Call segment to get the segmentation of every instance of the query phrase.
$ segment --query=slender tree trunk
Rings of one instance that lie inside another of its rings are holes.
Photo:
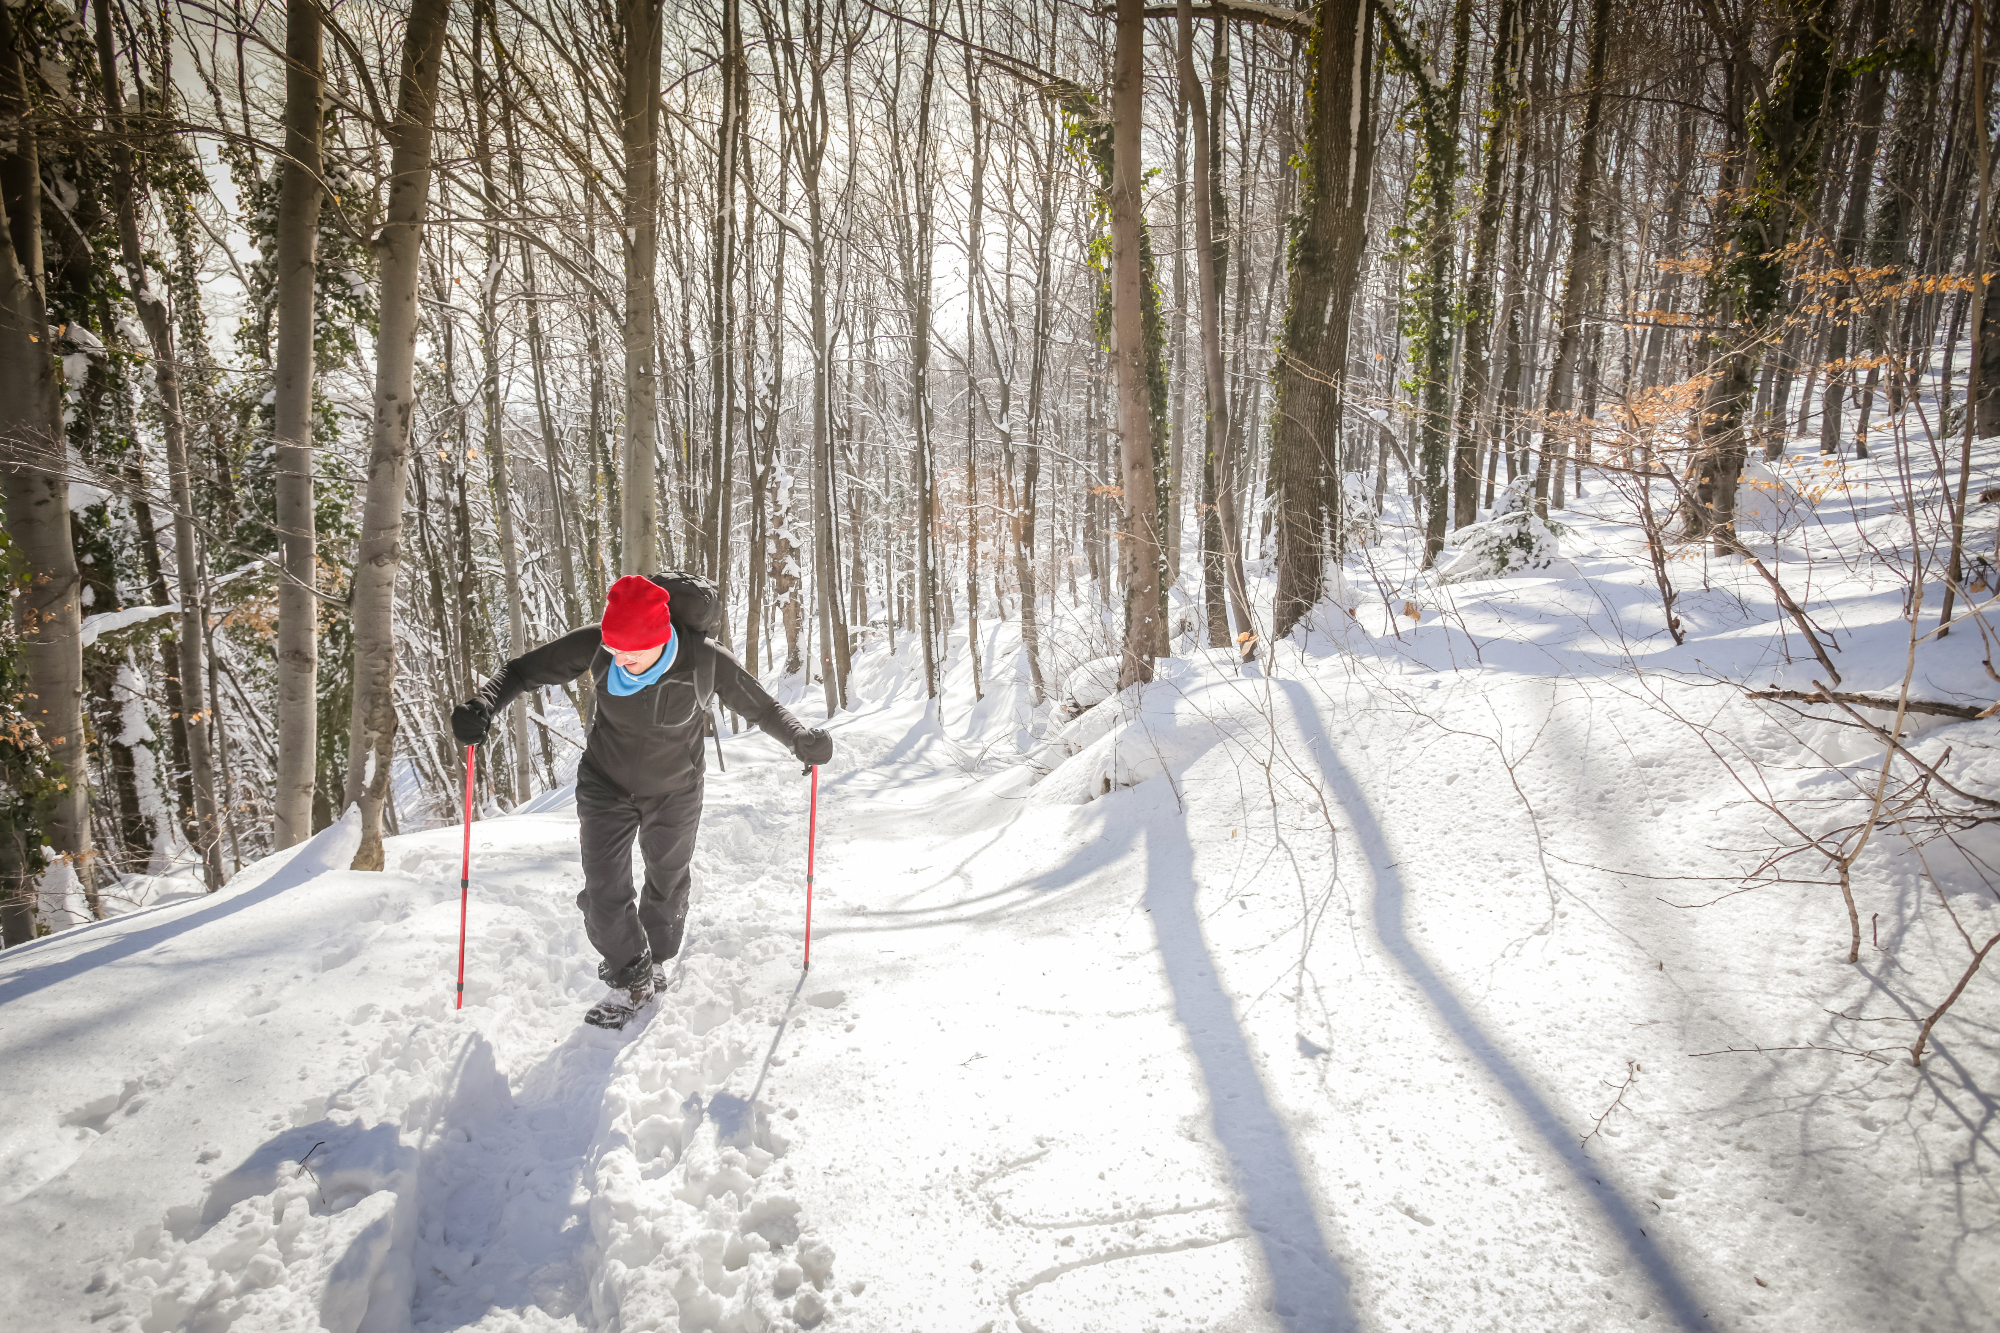
[[[482,450],[488,465],[493,511],[503,576],[502,599],[507,611],[509,659],[528,651],[519,546],[516,539],[500,363],[501,326],[498,291],[507,248],[498,228],[504,205],[492,144],[491,125],[492,77],[483,54],[483,40],[492,23],[491,0],[476,0],[471,49],[472,61],[474,154],[481,183],[481,204],[487,218],[484,273],[479,288],[482,411],[484,434]],[[533,793],[527,698],[524,693],[510,704],[505,725],[512,771],[506,788],[514,802],[526,801]]]
[[[1783,292],[1783,253],[1804,200],[1810,199],[1830,107],[1839,94],[1830,45],[1838,26],[1834,0],[1812,0],[1794,15],[1771,83],[1751,112],[1755,130],[1747,136],[1755,158],[1743,164],[1745,175],[1757,188],[1741,191],[1717,231],[1721,250],[1710,280],[1709,319],[1720,332],[1708,340],[1715,368],[1698,417],[1700,442],[1691,530],[1712,539],[1718,555],[1739,550],[1734,528],[1736,491],[1745,457],[1744,421],[1754,387],[1760,344],[1777,313]]]
[[[910,152],[912,253],[904,259],[906,297],[911,327],[910,409],[914,439],[913,477],[915,486],[913,531],[916,562],[916,587],[912,596],[922,648],[927,697],[936,698],[943,647],[937,613],[936,512],[928,375],[931,355],[932,253],[935,166],[931,161],[934,70],[936,61],[936,37],[934,33],[926,41],[921,75],[916,136]]]
[[[825,702],[829,717],[841,707],[844,687],[835,650],[835,623],[838,611],[833,581],[832,530],[832,450],[830,409],[831,373],[828,321],[828,257],[815,171],[811,198],[813,250],[811,267],[810,320],[814,352],[813,435],[810,458],[811,484],[809,491],[815,606],[818,621],[821,677]],[[920,365],[928,358],[927,338],[920,354],[912,357]]]
[[[1663,258],[1670,258],[1678,248],[1689,193],[1687,181],[1695,166],[1695,118],[1692,110],[1683,110],[1678,117],[1674,174],[1668,197],[1665,225],[1655,251]],[[1659,384],[1662,377],[1662,363],[1669,335],[1669,320],[1663,317],[1676,313],[1681,274],[1677,267],[1667,271],[1656,295],[1652,326],[1648,331],[1643,358],[1642,387],[1650,388]]]
[[[194,520],[195,503],[187,457],[178,363],[168,307],[147,275],[138,217],[141,200],[125,126],[108,3],[96,9],[96,33],[111,150],[117,227],[130,290],[153,351],[152,369],[158,398],[174,516],[176,571],[181,610],[179,631],[169,668],[180,690],[177,710],[185,731],[194,823],[183,831],[202,859],[205,885],[211,893],[221,887],[225,879],[216,824],[215,776],[211,754],[212,717],[204,695],[202,586]]]
[[[1552,441],[1546,432],[1562,432],[1557,418],[1567,414],[1574,404],[1577,369],[1583,346],[1583,319],[1596,255],[1592,227],[1599,162],[1599,144],[1602,119],[1604,69],[1611,16],[1611,0],[1594,0],[1588,64],[1585,77],[1587,96],[1576,177],[1572,185],[1569,250],[1562,291],[1557,348],[1549,378],[1546,401],[1547,417],[1541,462],[1535,473],[1536,512],[1547,515],[1551,480],[1568,456],[1569,440],[1565,432]]]
[[[713,304],[710,340],[711,394],[708,485],[703,504],[702,562],[705,573],[722,582],[728,498],[724,493],[724,479],[733,450],[737,384],[735,375],[737,234],[736,199],[742,152],[745,72],[739,0],[721,0],[721,102],[718,125],[714,203],[711,232],[711,300]]]
[[[1994,59],[1993,44],[2000,44],[2000,30],[1987,31],[1984,5],[1973,5],[1969,27],[1974,68],[1970,91],[1972,105],[1971,132],[1976,135],[1974,153],[1979,184],[1966,250],[1967,264],[1976,276],[1968,297],[1980,307],[1973,323],[1968,370],[1968,390],[1952,514],[1952,525],[1945,591],[1939,617],[1939,636],[1947,635],[1954,599],[1964,580],[1964,534],[1974,440],[1979,434],[2000,434],[2000,415],[1991,406],[2000,396],[2000,292],[1990,277],[1996,256],[2000,256],[2000,230],[1993,226],[1991,211],[1993,206],[1991,144],[1985,131],[1989,121],[1987,65]]]
[[[1876,213],[1870,247],[1871,265],[1891,269],[1899,278],[1911,275],[1909,238],[1916,205],[1924,193],[1936,144],[1939,81],[1938,52],[1940,41],[1949,43],[1958,19],[1955,6],[1947,19],[1943,0],[1922,0],[1913,29],[1920,44],[1921,58],[1904,67],[1897,95],[1896,127],[1892,136],[1882,195]],[[1875,310],[1873,337],[1875,348],[1893,358],[1896,367],[1908,366],[1914,339],[1909,326],[1912,315],[1932,307],[1928,294],[1918,292],[1903,298],[1900,312],[1895,302],[1884,303]],[[1888,387],[1890,413],[1903,411],[1913,372],[1891,370]],[[1960,107],[1956,101],[1947,122],[1955,129]],[[1947,165],[1952,130],[1945,132]]]
[[[381,291],[374,404],[362,525],[351,592],[355,667],[346,800],[360,806],[363,837],[351,868],[372,872],[383,868],[383,813],[389,791],[398,723],[394,692],[397,664],[392,611],[402,558],[403,511],[415,401],[414,377],[423,232],[428,210],[433,126],[449,0],[413,0],[404,37],[397,116],[389,131],[392,148],[384,224],[376,241]]]
[[[621,453],[621,574],[649,575],[659,569],[657,470],[658,379],[655,365],[657,324],[655,282],[657,269],[659,77],[663,29],[661,0],[619,0],[625,40],[620,128],[624,175],[623,245],[625,262],[624,360],[625,406]],[[722,141],[734,145],[734,135],[724,133]]]
[[[1507,290],[1496,332],[1504,339],[1505,353],[1495,399],[1495,447],[1505,455],[1507,482],[1512,483],[1523,473],[1525,431],[1522,416],[1526,318],[1524,284],[1531,244],[1528,221],[1531,216],[1528,165],[1535,152],[1532,137],[1522,143],[1515,171],[1515,206],[1510,225]],[[1538,187],[1542,174],[1538,164],[1532,178]]]
[[[1850,191],[1834,237],[1833,258],[1836,270],[1849,269],[1860,250],[1874,177],[1880,125],[1885,107],[1888,80],[1880,67],[1870,66],[1862,75],[1855,116],[1856,135]],[[1843,438],[1843,407],[1854,382],[1854,368],[1846,364],[1851,334],[1865,316],[1847,311],[1854,302],[1856,287],[1849,281],[1837,285],[1831,297],[1841,313],[1833,319],[1826,359],[1828,380],[1823,401],[1821,425],[1821,451],[1837,454]],[[1874,0],[1872,47],[1881,45],[1890,37],[1891,12],[1888,0]],[[1859,443],[1860,456],[1866,457],[1865,437]],[[1828,207],[1838,202],[1836,193]]]
[[[121,652],[114,656],[98,653],[95,662],[86,656],[83,671],[85,689],[95,715],[94,724],[104,745],[113,801],[98,797],[99,817],[115,816],[116,832],[96,838],[100,858],[122,873],[147,873],[153,854],[152,824],[143,811],[137,785],[137,753],[144,743],[128,745],[116,735],[116,725],[135,680],[125,673],[132,669],[130,655]],[[104,597],[103,588],[92,586],[90,566],[78,566],[83,586]],[[101,600],[93,605],[114,605]]]
[[[1165,621],[1160,609],[1162,565],[1153,415],[1148,367],[1143,246],[1142,141],[1144,0],[1117,0],[1111,98],[1112,170],[1110,209],[1112,256],[1112,350],[1123,485],[1121,558],[1126,606],[1126,624],[1119,680],[1120,689],[1152,678],[1152,660],[1169,652]]]
[[[752,515],[745,659],[750,674],[757,675],[760,660],[767,668],[776,664],[761,659],[759,649],[768,604],[785,593],[775,585],[784,579],[782,567],[790,555],[778,553],[779,572],[773,582],[771,538],[775,526],[783,542],[784,509],[776,503],[775,486],[780,454],[779,427],[785,381],[785,282],[788,232],[781,226],[775,229],[771,287],[768,310],[768,347],[765,373],[758,382],[752,458]],[[786,207],[790,173],[790,137],[780,137],[778,181],[780,212]]]
[[[1047,366],[1046,344],[1051,313],[1051,248],[1055,227],[1055,166],[1059,152],[1052,114],[1043,107],[1044,131],[1037,149],[1037,208],[1033,244],[1035,248],[1035,284],[1033,321],[1028,349],[1029,379],[1022,478],[1013,522],[1016,574],[1021,596],[1021,631],[1028,658],[1035,703],[1039,704],[1048,696],[1041,659],[1040,616],[1036,601],[1035,543]]]
[[[191,766],[188,761],[186,712],[181,695],[176,636],[163,636],[160,664],[164,671],[163,694],[168,714],[167,767],[183,825],[193,817],[194,804]],[[161,545],[151,503],[147,499],[152,483],[141,458],[136,452],[127,456],[125,474],[134,492],[130,508],[137,531],[149,596],[153,605],[166,605],[173,599],[161,559]],[[102,316],[108,327],[111,318],[107,302]]]
[[[1491,102],[1481,180],[1481,195],[1465,302],[1469,317],[1464,335],[1453,476],[1453,527],[1465,527],[1476,520],[1478,507],[1478,441],[1488,425],[1481,419],[1490,376],[1493,323],[1491,305],[1500,229],[1506,202],[1502,186],[1517,97],[1512,73],[1518,58],[1515,25],[1520,0],[1500,0],[1490,88]]]
[[[978,562],[979,521],[977,455],[977,423],[980,398],[977,371],[977,300],[968,299],[966,314],[966,493],[964,511],[966,542],[965,584],[968,604],[968,651],[975,701],[983,699],[980,665]],[[968,50],[965,69],[969,107],[971,146],[971,174],[967,238],[968,286],[979,283],[983,277],[982,231],[986,158],[983,117],[977,68]]]
[[[585,621],[572,544],[574,537],[564,503],[572,493],[564,464],[547,369],[547,348],[541,316],[541,296],[537,282],[533,245],[521,246],[522,279],[527,311],[526,325],[537,419],[551,492],[551,540],[556,548],[566,623],[573,627]],[[514,83],[503,84],[502,114],[504,135],[509,153],[511,191],[516,213],[525,216],[529,210],[525,163],[520,144]],[[486,9],[488,24],[495,22],[490,4]]]
[[[282,549],[279,593],[278,692],[279,761],[275,784],[274,847],[283,850],[311,836],[317,755],[317,560],[312,426],[317,228],[322,198],[320,149],[322,129],[321,10],[317,0],[287,0],[285,160],[281,167],[276,266],[277,349],[275,358],[274,429],[276,452],[276,526]]]
[[[1444,546],[1450,512],[1450,485],[1447,478],[1451,423],[1450,379],[1454,352],[1452,217],[1456,207],[1456,187],[1463,170],[1458,127],[1470,44],[1470,0],[1459,0],[1454,9],[1452,62],[1445,86],[1433,92],[1420,122],[1430,194],[1424,205],[1425,277],[1420,319],[1424,333],[1411,361],[1420,379],[1418,426],[1426,535],[1425,567],[1432,563]]]
[[[1216,513],[1223,581],[1234,616],[1239,653],[1247,660],[1255,654],[1256,635],[1242,563],[1239,519],[1236,509],[1236,462],[1232,442],[1228,388],[1223,369],[1221,291],[1218,268],[1224,245],[1216,235],[1215,222],[1220,185],[1215,178],[1214,149],[1216,141],[1206,95],[1195,70],[1191,0],[1179,0],[1177,62],[1181,99],[1188,108],[1194,146],[1192,173],[1196,264],[1196,293],[1205,400],[1204,474]],[[1334,487],[1338,487],[1337,462],[1333,463]]]
[[[0,10],[0,112],[13,128],[0,163],[0,396],[0,497],[4,502],[13,561],[9,575],[21,591],[12,599],[28,697],[21,702],[64,783],[60,790],[41,801],[35,812],[51,850],[79,878],[86,897],[94,894],[95,873],[88,801],[79,587],[68,505],[67,446],[62,430],[44,294],[37,280],[42,271],[40,168],[14,10]],[[0,846],[0,936],[9,947],[34,938],[34,905],[24,871],[33,848],[9,830]]]
[[[590,498],[586,530],[586,583],[589,606],[593,613],[602,607],[615,571],[622,572],[622,505],[618,485],[618,469],[610,463],[610,429],[607,419],[609,406],[599,302],[588,301],[585,316],[585,353],[589,368],[589,404],[586,430],[590,476]],[[586,196],[585,229],[586,248],[595,251],[594,214]]]
[[[1992,191],[1989,186],[1982,186],[1980,203],[1974,209],[1975,222],[1967,249],[1969,267],[1974,273],[1972,350],[1968,368],[1969,439],[2000,436],[2000,284],[1991,280],[1996,257],[2000,255],[2000,231],[1991,222]],[[1981,163],[1982,181],[1988,168],[1989,146],[1982,136],[1976,151]],[[1977,75],[1973,82],[1973,95],[1983,108],[1986,79]],[[1983,262],[1972,264],[1973,255],[1980,256]]]

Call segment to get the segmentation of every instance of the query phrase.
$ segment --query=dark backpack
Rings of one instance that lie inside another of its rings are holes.
[[[719,589],[716,583],[700,575],[681,570],[671,570],[649,576],[650,580],[667,591],[670,597],[671,621],[676,631],[708,639],[720,629],[722,610]]]

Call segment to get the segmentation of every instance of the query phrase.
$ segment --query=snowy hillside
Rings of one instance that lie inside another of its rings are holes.
[[[806,780],[762,737],[726,739],[727,773],[710,772],[688,943],[656,1008],[621,1034],[578,1024],[597,987],[577,908],[576,824],[562,792],[475,826],[465,1008],[453,1012],[460,831],[449,826],[390,839],[385,874],[349,873],[350,825],[254,867],[214,898],[180,898],[0,955],[3,1295],[15,1328],[149,1330],[874,1330],[1987,1329],[2000,1327],[2000,1186],[1991,1127],[2000,1060],[1992,971],[1976,974],[1914,1068],[1906,1048],[1999,922],[1987,826],[1917,852],[1887,825],[1852,865],[1863,952],[1848,964],[1849,918],[1824,856],[1774,854],[1851,822],[1881,769],[1881,747],[1830,705],[1750,701],[1742,687],[1810,690],[1822,670],[1753,567],[1684,551],[1670,566],[1688,642],[1673,646],[1629,501],[1592,481],[1549,569],[1434,588],[1372,548],[1349,562],[1350,604],[1248,670],[1182,641],[1157,681],[1063,719],[1031,704],[1015,623],[986,618],[978,705],[960,632],[938,709],[915,697],[912,644],[868,649],[822,785],[812,971],[802,975]],[[1890,548],[1909,545],[1909,509],[1887,460],[1769,489],[1777,534],[1758,543],[1831,641],[1846,692],[1897,695],[1911,638]],[[1971,625],[1917,646],[1910,697],[1984,707],[1988,635]],[[1912,752],[1975,795],[2000,783],[1989,722],[1914,717]]]

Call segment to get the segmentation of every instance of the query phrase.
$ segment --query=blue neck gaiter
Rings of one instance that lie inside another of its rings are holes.
[[[615,696],[629,696],[653,684],[665,674],[677,655],[678,633],[672,633],[660,656],[652,666],[642,673],[634,674],[627,671],[614,660],[606,677],[607,688]]]

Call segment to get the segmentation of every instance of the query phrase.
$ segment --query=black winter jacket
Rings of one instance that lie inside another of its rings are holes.
[[[660,679],[630,696],[613,695],[605,684],[614,657],[601,643],[599,626],[593,623],[511,660],[479,692],[478,697],[496,716],[527,689],[565,683],[588,671],[593,678],[594,710],[582,766],[613,787],[636,797],[684,791],[699,781],[705,769],[706,724],[714,698],[794,751],[807,729],[751,676],[728,649],[694,634],[682,633],[674,662]]]

